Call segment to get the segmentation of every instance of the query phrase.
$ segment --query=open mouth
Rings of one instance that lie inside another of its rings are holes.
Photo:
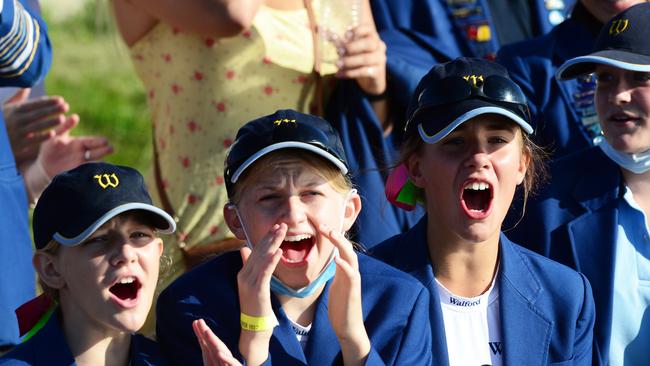
[[[138,296],[138,292],[142,286],[140,282],[136,277],[132,276],[128,276],[122,278],[116,283],[109,288],[109,291],[118,299],[123,302],[127,302],[131,301],[136,300]]]
[[[611,116],[610,116],[609,120],[617,124],[624,124],[622,125],[629,124],[636,124],[639,119],[637,116],[625,113],[618,113]]]
[[[302,234],[300,235],[287,235],[280,247],[283,251],[282,258],[283,263],[289,266],[296,266],[305,264],[315,243],[315,239],[312,235],[306,234]]]
[[[461,199],[461,204],[467,216],[473,219],[481,219],[487,217],[491,211],[492,206],[493,190],[489,183],[480,181],[470,181],[465,184],[462,190]]]

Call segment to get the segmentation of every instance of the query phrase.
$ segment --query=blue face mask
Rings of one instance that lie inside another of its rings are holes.
[[[338,252],[337,248],[334,248],[327,265],[323,269],[316,279],[307,286],[300,289],[296,290],[283,283],[280,279],[273,275],[271,279],[270,287],[273,292],[278,295],[283,295],[298,298],[303,298],[311,295],[333,277],[336,272],[336,264],[333,259],[338,256]]]
[[[315,292],[335,275],[336,271],[336,265],[334,258],[338,256],[338,249],[335,247],[327,263],[314,281],[305,287],[298,289],[291,288],[274,275],[272,276],[270,284],[271,290],[277,295],[283,295],[296,298],[304,298],[311,295]],[[233,204],[231,207],[234,209],[242,225],[242,229],[246,237],[246,245],[252,249],[252,245],[237,207]],[[344,204],[339,227],[341,232],[343,232],[343,223],[346,205]],[[353,189],[347,194],[344,202],[346,203],[351,195],[356,193],[356,189]]]
[[[636,174],[642,174],[650,170],[650,150],[641,153],[631,154],[624,153],[614,149],[604,138],[599,145],[601,149],[607,156],[621,167]]]

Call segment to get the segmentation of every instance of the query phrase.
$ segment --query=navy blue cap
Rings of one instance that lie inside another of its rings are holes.
[[[574,58],[567,61],[557,70],[556,77],[561,80],[566,80],[594,72],[596,65],[601,64],[631,71],[650,72],[650,24],[650,3],[640,3],[629,8],[612,18],[601,30],[598,36],[592,53],[588,55]]]
[[[80,244],[107,221],[124,212],[132,210],[141,210],[151,214],[155,226],[163,233],[172,233],[176,227],[175,222],[169,214],[153,205],[141,174],[133,168],[101,162],[94,162],[84,164],[56,176],[40,196],[33,213],[33,230],[36,249],[42,249],[53,239],[65,246],[72,246]]]
[[[533,129],[530,123],[530,114],[525,95],[518,85],[510,79],[506,69],[501,65],[484,59],[461,57],[454,60],[434,66],[421,80],[416,88],[407,110],[407,121],[405,129],[407,135],[417,130],[424,141],[432,144],[438,142],[461,124],[474,117],[485,114],[495,114],[505,116],[521,126],[526,133],[532,133]]]
[[[268,153],[282,149],[303,149],[318,155],[333,163],[343,174],[348,174],[348,168],[342,143],[339,136],[330,123],[319,117],[302,113],[289,109],[284,109],[248,122],[239,129],[236,138],[227,155],[225,163],[225,178],[228,194],[232,194],[232,187],[237,181],[243,172],[257,160]]]

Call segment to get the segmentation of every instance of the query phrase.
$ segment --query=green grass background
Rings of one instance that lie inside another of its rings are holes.
[[[80,114],[81,124],[74,130],[73,135],[102,135],[108,137],[114,146],[114,154],[104,159],[110,162],[135,167],[145,174],[150,170],[151,160],[151,126],[143,87],[133,69],[128,51],[121,41],[105,4],[86,0],[80,11],[64,17],[59,16],[51,6],[43,6],[43,17],[48,24],[48,31],[53,49],[53,63],[45,84],[47,95],[61,95],[70,105],[70,112]]]

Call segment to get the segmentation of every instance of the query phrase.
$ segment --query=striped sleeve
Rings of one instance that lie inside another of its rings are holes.
[[[17,0],[0,0],[0,85],[15,84],[28,85],[36,82],[42,78],[49,67],[50,57],[49,41],[46,35],[44,27],[37,18],[27,11],[21,2]]]

